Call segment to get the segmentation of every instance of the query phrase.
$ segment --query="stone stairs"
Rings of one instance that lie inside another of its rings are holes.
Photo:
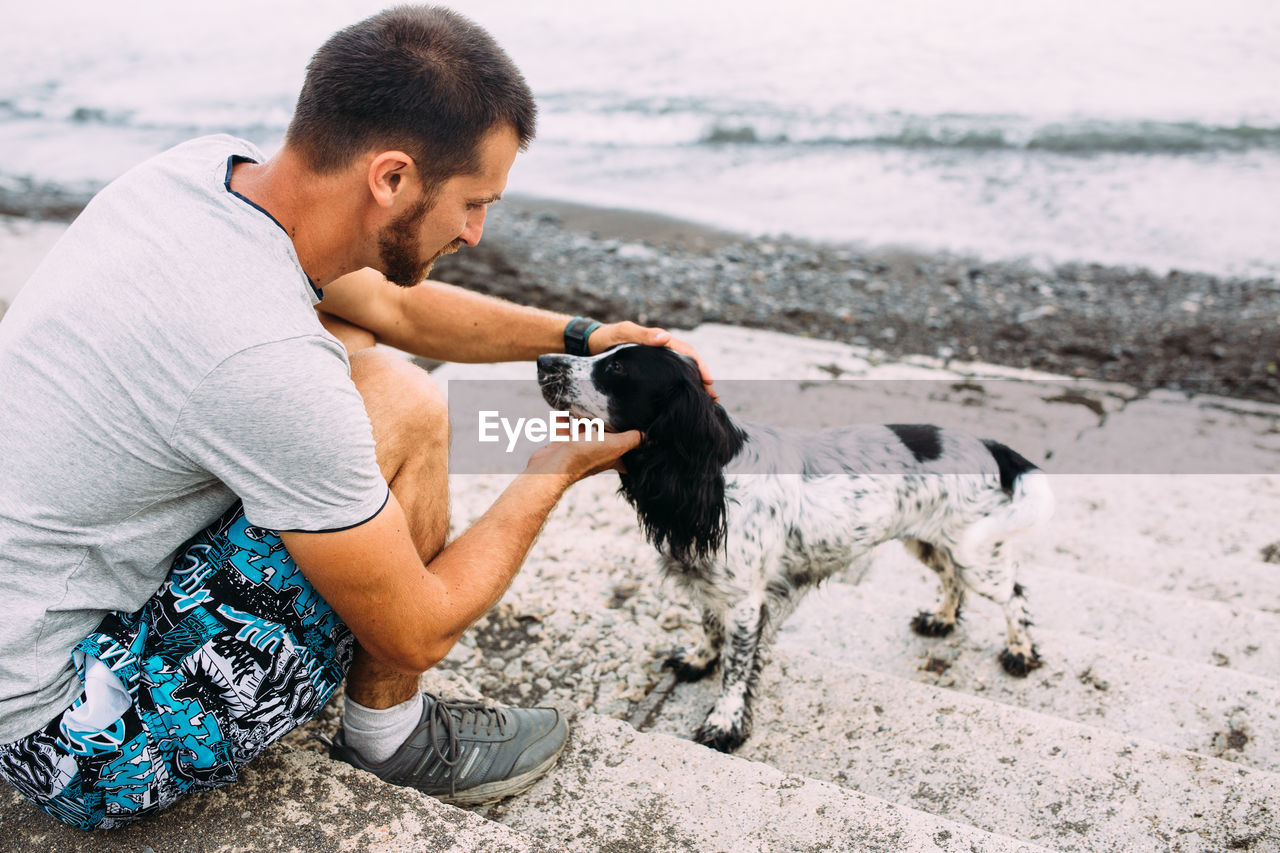
[[[8,787],[0,793],[0,849],[60,853],[201,851],[207,853],[255,853],[259,851],[447,851],[451,853],[593,853],[597,851],[901,851],[1032,853],[1043,848],[860,793],[835,784],[777,770],[763,763],[722,755],[669,735],[640,733],[624,722],[585,712],[576,719],[570,741],[554,773],[525,795],[479,810],[484,817],[409,790],[385,785],[371,775],[326,759],[304,746],[278,744],[252,764],[234,786],[188,799],[156,819],[120,831],[85,833],[63,826],[29,808]]]
[[[1273,440],[1280,412],[1251,404],[1235,413],[1230,401],[1144,399],[1134,391],[1072,382],[1070,393],[1114,405],[1104,422],[1051,428],[1058,409],[1025,401],[992,417],[1034,436],[1039,423],[1045,452],[1069,471],[1053,478],[1060,508],[1049,528],[1019,543],[1035,634],[1047,664],[1024,681],[1005,676],[994,659],[1003,642],[1003,621],[996,606],[971,595],[960,630],[947,639],[920,638],[907,629],[912,614],[937,600],[937,581],[898,545],[885,546],[862,577],[835,579],[809,595],[781,632],[757,699],[755,734],[734,756],[1026,844],[1057,850],[1280,850],[1280,633],[1280,567],[1267,560],[1267,546],[1280,538],[1280,458]],[[655,732],[687,738],[715,699],[716,681],[676,686],[659,668],[669,650],[696,638],[697,615],[658,578],[627,507],[596,484],[582,484],[557,513],[503,608],[479,626],[475,647],[452,662],[456,672],[509,701],[553,701],[628,720],[638,728],[628,754]],[[1134,406],[1156,409],[1189,442],[1236,444],[1223,473],[1125,471]],[[591,678],[511,695],[492,661],[518,647],[503,632],[527,619],[536,669],[524,677],[588,667]],[[689,337],[711,361],[761,371],[752,354],[786,352],[771,335],[704,328]],[[554,776],[529,794],[485,813],[517,828],[561,825]],[[806,340],[807,363],[785,365],[894,379],[894,365],[858,365],[859,352]],[[842,849],[811,828],[785,841],[703,846],[699,849]],[[966,403],[954,419],[990,436],[981,407]],[[599,849],[683,850],[659,834],[648,834],[648,847],[601,843]],[[595,816],[611,828],[629,824],[610,807]],[[477,481],[470,484],[479,508],[493,497]],[[1018,392],[1002,386],[985,396],[1012,399]],[[938,409],[935,381],[922,404]],[[1117,454],[1091,471],[1080,460],[1104,459]],[[721,784],[701,779],[710,798]],[[1121,430],[1115,446],[1108,443],[1108,429]],[[940,371],[923,360],[912,371]]]
[[[784,851],[1030,851],[1042,848],[869,795],[835,783],[816,780],[804,772],[784,772],[767,763],[723,755],[670,735],[638,732],[626,723],[587,713],[579,718],[571,745],[558,770],[527,794],[488,808],[485,816],[525,833],[556,851],[757,851],[773,853]]]
[[[907,622],[938,595],[933,576],[895,544],[883,547],[862,577],[835,578],[810,595],[782,629],[759,690],[754,734],[735,756],[720,755],[686,739],[715,698],[716,680],[676,685],[659,665],[674,648],[695,641],[699,615],[655,573],[653,555],[609,474],[581,483],[566,495],[507,595],[424,681],[428,690],[520,704],[550,704],[572,714],[571,741],[554,771],[523,796],[468,812],[326,760],[311,734],[332,732],[340,705],[250,766],[238,784],[180,805],[159,818],[121,832],[84,834],[63,828],[27,807],[9,790],[0,791],[0,850],[247,850],[713,851],[977,850],[1280,851],[1280,568],[1266,547],[1280,539],[1279,410],[1212,401],[1143,398],[1131,389],[1071,383],[1069,392],[1104,409],[1044,402],[1064,395],[1062,381],[1027,375],[976,394],[966,376],[1012,375],[986,366],[945,366],[922,359],[892,366],[857,348],[718,327],[704,327],[686,335],[712,363],[749,376],[830,381],[831,377],[935,380],[887,385],[903,404],[943,420],[1010,443],[1077,468],[1053,476],[1060,509],[1049,527],[1018,545],[1044,667],[1022,681],[1003,674],[995,660],[1004,638],[998,608],[971,596],[958,631],[940,640],[914,636]],[[1108,450],[1107,433],[1154,409],[1186,442],[1233,446],[1224,474],[1122,473],[1126,450]],[[453,473],[453,524],[460,530],[492,503],[508,476]],[[437,371],[441,381],[532,376],[529,366],[448,366]],[[1120,460],[1109,470],[1086,470],[1082,445]],[[860,398],[867,421],[891,419]]]
[[[835,582],[809,596],[780,633],[778,647],[790,653],[807,653],[846,664],[1141,738],[1159,730],[1162,743],[1269,771],[1280,772],[1280,681],[1261,672],[1242,671],[1228,665],[1224,633],[1250,620],[1235,618],[1202,627],[1199,636],[1187,635],[1178,655],[1160,647],[1161,634],[1176,634],[1179,622],[1190,623],[1203,609],[1203,603],[1166,595],[1153,612],[1144,644],[1136,648],[1107,635],[1090,624],[1090,612],[1076,607],[1076,601],[1087,601],[1092,609],[1122,611],[1125,596],[1103,586],[1098,596],[1089,580],[1072,589],[1067,573],[1026,573],[1036,640],[1043,652],[1044,666],[1022,681],[1004,675],[993,655],[1002,646],[1005,622],[995,606],[971,596],[965,608],[961,629],[947,639],[904,636],[904,627],[918,608],[931,602],[934,583],[910,556],[887,549],[858,586]],[[1254,611],[1254,629],[1280,628],[1280,616]],[[1236,659],[1251,665],[1253,656],[1242,653]],[[1254,633],[1255,640],[1276,634]]]
[[[1120,732],[863,669],[805,652],[780,649],[762,689],[755,736],[739,750],[741,756],[790,772],[830,781],[894,803],[1057,850],[1155,850],[1264,849],[1277,843],[1275,817],[1280,806],[1280,775],[1180,750],[1153,738]],[[664,712],[663,724],[686,732],[708,705],[715,686],[686,692]]]

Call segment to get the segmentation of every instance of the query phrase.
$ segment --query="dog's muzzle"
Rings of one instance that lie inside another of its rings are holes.
[[[538,381],[545,401],[553,407],[563,408],[571,384],[570,373],[570,364],[567,356],[552,354],[539,355],[537,362]]]

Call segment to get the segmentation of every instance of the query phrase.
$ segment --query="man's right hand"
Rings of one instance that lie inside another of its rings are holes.
[[[541,447],[532,454],[525,473],[559,475],[567,478],[569,484],[606,470],[621,470],[621,457],[639,445],[642,437],[640,431],[632,430],[621,433],[604,433],[602,440],[581,437],[567,441],[556,441]]]

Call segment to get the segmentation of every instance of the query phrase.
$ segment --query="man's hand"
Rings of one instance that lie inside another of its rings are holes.
[[[694,359],[698,366],[705,390],[715,400],[719,399],[713,385],[713,379],[708,368],[692,346],[672,336],[669,331],[656,327],[645,327],[630,321],[602,325],[592,333],[588,341],[589,350],[594,355],[623,343],[633,343],[654,346],[664,346]]]
[[[595,440],[582,437],[568,441],[558,441],[541,447],[532,454],[526,469],[527,473],[560,475],[566,477],[569,484],[609,469],[620,470],[622,456],[639,445],[641,438],[640,431],[632,430],[621,433],[604,432],[603,439]]]

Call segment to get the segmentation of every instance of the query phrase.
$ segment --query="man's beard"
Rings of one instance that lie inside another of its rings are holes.
[[[388,281],[403,287],[410,287],[419,283],[428,276],[436,260],[443,256],[457,251],[462,244],[461,239],[456,239],[423,262],[417,248],[419,227],[422,220],[434,205],[434,198],[424,198],[412,208],[404,212],[380,232],[378,239],[383,272]]]

